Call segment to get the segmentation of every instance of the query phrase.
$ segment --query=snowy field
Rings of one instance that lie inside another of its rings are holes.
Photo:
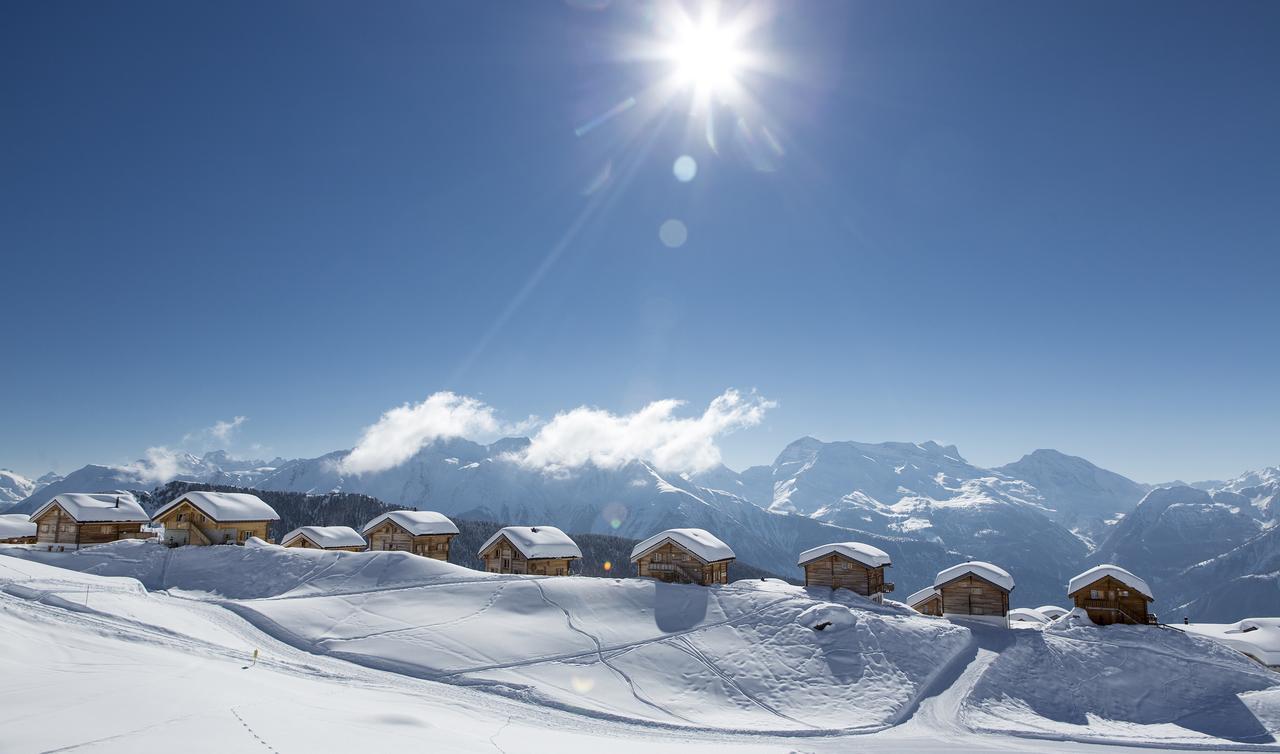
[[[1044,627],[1009,629],[960,625],[860,599],[758,580],[711,588],[658,584],[646,580],[498,576],[401,553],[342,553],[262,547],[169,548],[134,540],[64,554],[0,545],[0,593],[0,751],[171,751],[178,740],[186,750],[308,752],[400,744],[437,751],[548,751],[613,750],[858,751],[1100,751],[1128,746],[1280,750],[1280,677],[1219,643],[1169,628],[1083,626],[1069,616]]]

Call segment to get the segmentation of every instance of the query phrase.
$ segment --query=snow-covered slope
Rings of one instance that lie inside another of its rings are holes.
[[[512,576],[481,573],[399,552],[344,553],[262,546],[169,549],[136,540],[60,554],[13,546],[0,547],[0,618],[10,671],[0,675],[0,724],[13,751],[40,751],[95,742],[103,751],[158,751],[185,729],[205,733],[190,750],[325,750],[344,738],[334,721],[345,723],[364,745],[380,749],[406,735],[441,749],[543,750],[612,749],[734,746],[734,750],[795,750],[846,751],[1076,750],[1069,745],[1036,743],[1035,738],[1223,748],[1274,742],[1280,725],[1278,677],[1214,642],[1165,629],[1079,626],[1062,619],[1045,629],[967,626],[846,595],[758,581],[709,588],[638,580]],[[252,649],[262,649],[261,663],[249,668]]]
[[[35,482],[15,472],[0,468],[0,512],[4,511],[32,494],[36,488]]]
[[[1041,449],[1023,456],[1020,460],[994,469],[1007,476],[1028,482],[1034,486],[1053,513],[1054,520],[1097,541],[1105,537],[1109,524],[1133,509],[1148,491],[1149,487],[1097,466],[1083,458],[1067,455],[1055,450]]]

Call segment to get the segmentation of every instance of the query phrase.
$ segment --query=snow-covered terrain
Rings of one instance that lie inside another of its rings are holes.
[[[0,622],[9,651],[0,660],[0,723],[7,751],[39,751],[93,743],[102,751],[159,751],[183,730],[215,731],[206,750],[320,751],[352,735],[368,748],[428,739],[436,750],[534,751],[595,749],[604,738],[618,751],[687,746],[700,749],[846,751],[1073,750],[1073,745],[1034,738],[1227,748],[1271,744],[1280,728],[1280,677],[1217,643],[1169,629],[1081,626],[1066,617],[1044,628],[1005,629],[955,623],[845,594],[756,580],[709,588],[638,580],[495,575],[396,552],[348,553],[260,546],[171,549],[135,540],[57,554],[20,546],[0,546]]]

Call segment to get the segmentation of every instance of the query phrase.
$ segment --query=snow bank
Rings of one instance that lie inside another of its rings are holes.
[[[841,542],[828,544],[806,550],[800,554],[797,564],[802,566],[808,562],[832,554],[838,554],[872,568],[891,565],[889,555],[883,551],[873,546],[857,542]]]
[[[1034,609],[1024,608],[1016,608],[1008,611],[1008,619],[1011,621],[1019,621],[1036,624],[1047,624],[1051,619],[1039,611]]]
[[[1096,626],[1071,614],[1039,630],[1002,632],[1000,654],[976,683],[964,706],[963,719],[971,728],[1037,737],[1170,745],[1229,745],[1233,743],[1272,743],[1280,725],[1280,695],[1270,692],[1251,699],[1240,696],[1277,688],[1280,678],[1239,654],[1213,642],[1175,630],[1144,626]]]
[[[990,563],[979,561],[971,561],[950,567],[941,571],[936,575],[933,586],[936,588],[967,574],[971,574],[984,579],[1008,591],[1014,588],[1014,580],[1008,572],[1001,568]]]
[[[0,539],[4,539],[37,536],[37,526],[26,514],[1,514],[0,519]]]
[[[1154,600],[1153,592],[1146,582],[1129,571],[1121,567],[1109,564],[1103,564],[1089,569],[1071,579],[1067,588],[1068,596],[1072,595],[1099,580],[1108,576],[1130,587],[1150,599]]]
[[[679,528],[665,530],[642,541],[633,548],[630,558],[633,563],[646,553],[665,542],[670,541],[709,563],[736,558],[733,550],[725,543],[704,529],[692,528]]]
[[[296,538],[305,537],[313,543],[322,548],[355,547],[362,547],[366,544],[364,538],[352,528],[347,526],[304,526],[292,530],[281,539],[281,546],[287,546]]]
[[[1248,655],[1266,665],[1275,667],[1280,666],[1280,618],[1250,618],[1231,624],[1216,624],[1196,623],[1178,627],[1188,632],[1214,640]]]
[[[226,545],[205,547],[189,546],[170,549],[152,540],[125,540],[63,553],[49,552],[17,545],[0,545],[0,555],[6,555],[93,574],[136,578],[151,591],[174,589],[232,599],[252,599],[288,595],[391,589],[436,582],[484,580],[495,577],[456,565],[403,552],[348,552],[282,547],[264,543],[259,547]]]

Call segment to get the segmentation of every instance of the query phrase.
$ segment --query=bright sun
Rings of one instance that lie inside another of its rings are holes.
[[[675,75],[680,85],[693,87],[695,91],[705,95],[722,94],[733,87],[742,64],[742,53],[733,34],[727,28],[717,25],[714,17],[710,16],[697,23],[691,23],[678,30],[676,38],[671,48],[671,55],[676,67]]]

